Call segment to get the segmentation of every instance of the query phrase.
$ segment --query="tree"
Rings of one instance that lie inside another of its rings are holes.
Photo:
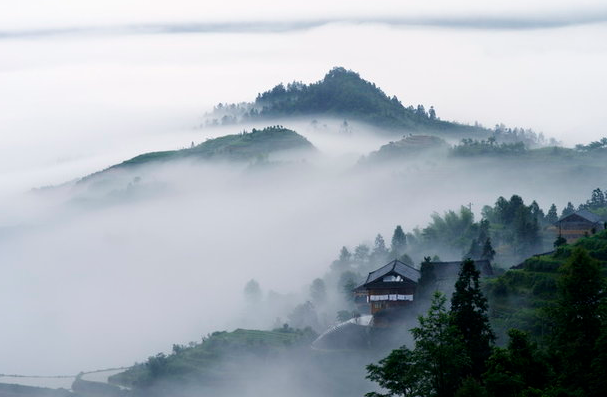
[[[496,252],[493,248],[492,246],[491,239],[488,237],[485,241],[484,245],[482,250],[481,259],[483,259],[491,261],[494,259]]]
[[[248,303],[258,303],[261,301],[262,295],[261,289],[259,284],[256,280],[252,279],[244,286],[244,292],[245,298]]]
[[[470,247],[467,252],[464,256],[464,258],[470,258],[479,259],[482,252],[482,248],[479,243],[478,239],[473,239],[471,243]]]
[[[557,222],[558,221],[557,206],[556,208],[555,204],[552,204],[546,216],[545,221],[549,224],[553,224]]]
[[[364,244],[359,244],[359,245],[355,247],[354,254],[354,261],[360,264],[365,264],[368,262],[370,254],[370,247]]]
[[[576,247],[567,261],[560,269],[560,276],[557,282],[558,291],[556,305],[550,312],[553,321],[550,342],[551,350],[557,359],[557,366],[556,370],[561,387],[587,392],[593,359],[596,355],[595,346],[601,334],[601,320],[604,316],[601,305],[604,304],[605,292],[605,281],[602,275],[599,263],[589,256],[588,252],[580,247]]]
[[[432,260],[429,256],[424,258],[424,260],[421,264],[420,269],[420,277],[418,281],[417,291],[416,292],[420,301],[430,297],[435,292],[436,288],[436,276],[434,270],[434,263],[433,265]]]
[[[536,345],[529,340],[529,336],[524,332],[514,329],[508,330],[509,342],[507,348],[495,348],[487,363],[487,372],[483,375],[483,379],[490,396],[495,397],[507,397],[527,395],[534,390],[544,389],[549,382],[550,372],[548,365]]]
[[[437,118],[436,116],[436,112],[433,106],[431,106],[428,112],[429,117],[431,120],[435,120]]]
[[[596,188],[598,189],[594,189],[592,193],[591,198],[587,203],[588,206],[592,209],[596,209],[604,207],[606,205],[606,201],[604,193],[602,192],[600,188]]]
[[[315,307],[309,300],[303,304],[296,306],[293,310],[288,316],[289,320],[289,324],[294,328],[301,328],[310,327],[315,330],[320,330],[317,313]]]
[[[444,295],[437,291],[434,295],[431,306],[426,315],[418,318],[419,326],[410,330],[416,343],[413,352],[404,346],[391,352],[389,356],[381,360],[377,365],[373,364],[367,366],[368,374],[367,378],[376,382],[389,392],[385,394],[375,392],[365,395],[369,397],[408,396],[423,396],[452,397],[460,385],[463,373],[469,364],[461,336],[453,325],[450,316],[445,307],[446,299]]]
[[[466,347],[467,355],[471,361],[471,365],[467,374],[479,380],[485,369],[485,363],[490,355],[495,340],[495,336],[490,326],[487,313],[488,307],[487,300],[481,291],[479,281],[480,273],[476,268],[473,261],[469,259],[463,261],[451,300],[451,316],[453,324],[461,334]]]
[[[347,247],[343,246],[340,251],[339,258],[332,263],[332,268],[339,270],[344,270],[349,268],[351,263],[351,260],[352,256]]]
[[[431,305],[426,316],[419,316],[419,327],[413,328],[411,332],[415,340],[415,357],[418,371],[422,379],[420,387],[421,395],[430,395],[438,397],[452,396],[459,387],[464,374],[469,370],[470,360],[466,352],[465,341],[455,325],[451,314],[445,309],[446,297],[438,291],[434,293]]]
[[[395,229],[392,237],[391,244],[391,256],[397,258],[404,253],[406,245],[406,237],[401,226],[399,224]]]
[[[338,286],[341,291],[346,299],[346,301],[353,301],[354,299],[353,289],[357,286],[357,281],[359,278],[356,273],[350,271],[346,271],[341,274],[338,282]]]
[[[542,223],[544,221],[545,215],[543,211],[541,209],[536,201],[534,200],[529,207],[531,212],[532,213],[530,214],[536,218],[538,222]]]
[[[571,202],[568,202],[566,207],[563,210],[561,214],[561,217],[563,217],[574,213],[575,212],[575,208]]]
[[[553,244],[554,248],[557,248],[567,243],[567,240],[563,237],[561,233],[559,233],[556,239]]]
[[[374,248],[372,254],[372,260],[378,262],[382,262],[386,261],[389,253],[386,247],[384,237],[380,234],[378,234],[375,239]]]
[[[316,278],[312,283],[310,287],[310,296],[313,303],[317,305],[321,305],[325,303],[326,299],[326,286],[324,281],[320,278]]]
[[[366,378],[379,384],[387,393],[370,392],[365,394],[366,397],[390,397],[394,396],[413,397],[419,396],[421,378],[417,368],[417,364],[414,352],[413,352],[405,346],[394,350],[386,357],[378,362],[378,364],[371,364],[366,367],[368,374]]]

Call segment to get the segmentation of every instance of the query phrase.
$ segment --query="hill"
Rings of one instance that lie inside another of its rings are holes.
[[[598,260],[603,268],[603,272],[607,274],[607,231],[603,231],[593,236],[582,238],[573,244],[560,247],[553,252],[542,255],[533,256],[514,268],[489,282],[485,288],[490,300],[491,321],[498,334],[503,337],[508,329],[515,328],[527,331],[537,339],[547,332],[544,308],[553,304],[556,298],[557,286],[557,279],[559,275],[559,269],[571,255],[574,248],[579,247],[586,249],[591,257]]]
[[[341,67],[336,67],[327,73],[323,79],[315,83],[309,84],[294,82],[286,85],[280,84],[269,90],[259,94],[254,102],[228,105],[219,104],[209,116],[211,125],[236,123],[236,122],[266,118],[278,118],[304,116],[329,116],[360,121],[383,129],[399,131],[405,130],[414,131],[437,131],[457,133],[474,133],[487,135],[490,131],[477,126],[471,126],[439,120],[433,107],[426,111],[423,105],[405,107],[396,96],[390,97],[374,84],[361,78],[359,74]]]
[[[139,389],[152,387],[164,381],[178,381],[183,387],[192,383],[206,383],[227,382],[251,359],[258,359],[263,362],[266,358],[285,353],[296,347],[306,347],[317,336],[311,329],[297,330],[286,327],[272,331],[265,331],[238,329],[232,332],[216,332],[204,338],[201,343],[187,346],[174,345],[172,354],[166,355],[162,353],[151,357],[144,364],[137,364],[126,371],[110,377],[110,382],[118,385]]]
[[[426,153],[430,150],[443,149],[447,150],[448,144],[442,139],[434,136],[422,135],[409,135],[398,141],[388,143],[388,144],[381,146],[379,150],[370,153],[368,157],[368,161],[373,161],[394,160],[412,158],[419,154]]]
[[[246,132],[207,140],[203,143],[188,149],[172,151],[153,152],[140,155],[113,167],[138,165],[150,162],[171,160],[185,158],[194,158],[211,160],[247,161],[279,151],[302,149],[314,149],[313,145],[305,138],[294,131],[278,126],[273,126],[259,130],[253,129],[250,133]]]
[[[315,150],[314,146],[304,137],[289,129],[279,126],[271,126],[260,130],[254,129],[250,132],[246,132],[210,139],[196,146],[185,149],[169,151],[150,152],[135,157],[84,178],[82,182],[109,170],[122,169],[149,164],[180,160],[230,161],[235,162],[245,162],[266,157],[277,152],[296,150],[311,151]]]

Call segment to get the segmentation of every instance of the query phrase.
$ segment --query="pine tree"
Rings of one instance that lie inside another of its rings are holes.
[[[332,266],[333,269],[342,271],[347,269],[350,267],[351,263],[352,256],[347,247],[343,246],[340,251],[339,257],[337,260],[333,261]]]
[[[492,246],[491,239],[487,238],[484,243],[482,252],[481,257],[481,259],[483,259],[491,261],[494,259],[496,252],[493,248]]]
[[[490,326],[487,314],[488,306],[487,300],[481,291],[479,281],[480,273],[476,268],[472,260],[465,260],[462,264],[451,300],[451,313],[453,324],[461,334],[469,357],[471,361],[471,366],[468,374],[478,380],[485,371],[485,363],[491,353],[495,338],[494,334]]]
[[[386,261],[389,253],[386,247],[384,237],[380,234],[378,234],[375,239],[374,248],[372,254],[372,260],[375,262],[382,262]]]
[[[558,217],[557,208],[555,204],[552,204],[549,210],[545,219],[548,224],[553,224],[558,221]]]
[[[392,237],[391,244],[391,256],[397,258],[404,253],[406,245],[406,237],[401,226],[399,224],[395,229]]]
[[[561,216],[562,217],[569,215],[575,212],[575,208],[571,202],[568,202],[566,207],[563,210]]]

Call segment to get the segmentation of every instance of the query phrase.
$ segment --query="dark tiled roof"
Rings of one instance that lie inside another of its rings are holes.
[[[454,279],[458,277],[462,261],[451,261],[449,262],[430,262],[433,266],[434,275],[438,280],[445,279]],[[490,262],[487,260],[475,260],[474,263],[476,268],[480,271],[481,277],[491,276],[494,274]]]
[[[384,276],[389,274],[393,272],[416,283],[420,276],[420,271],[398,260],[394,260],[382,267],[372,272],[370,272],[366,280],[360,287],[370,283],[379,279]]]
[[[571,214],[561,217],[557,222],[558,223],[572,216],[576,215],[592,223],[597,223],[601,222],[601,218],[597,215],[587,210],[583,209],[575,212]]]

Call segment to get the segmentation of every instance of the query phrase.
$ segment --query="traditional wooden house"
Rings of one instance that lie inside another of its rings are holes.
[[[593,213],[587,210],[580,210],[562,217],[555,223],[558,233],[567,240],[568,243],[573,242],[581,237],[594,234],[598,231],[603,230],[605,226],[600,217]]]
[[[365,308],[370,308],[370,313],[375,314],[386,309],[402,308],[413,302],[418,280],[420,276],[420,271],[398,260],[394,260],[384,266],[374,271],[369,273],[364,283],[354,289],[355,300],[362,312],[366,312]]]
[[[445,262],[436,261],[432,262],[427,262],[422,264],[422,267],[428,266],[435,284],[434,288],[444,292],[450,291],[453,288],[455,280],[458,278],[461,267],[462,261],[451,261]],[[489,277],[494,275],[493,268],[488,260],[475,260],[474,263],[476,268],[480,273],[480,277]]]

